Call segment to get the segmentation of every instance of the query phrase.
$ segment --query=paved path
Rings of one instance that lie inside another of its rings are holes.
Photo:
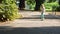
[[[0,34],[60,34],[60,18],[59,20],[60,16],[58,15],[59,16],[52,15],[48,13],[47,12],[45,18],[47,18],[43,21],[41,21],[40,16],[40,12],[21,12],[21,14],[22,14],[24,18],[22,19],[17,19],[11,22],[6,23],[8,22],[2,23],[0,25]],[[48,14],[49,14],[49,15],[48,16]]]

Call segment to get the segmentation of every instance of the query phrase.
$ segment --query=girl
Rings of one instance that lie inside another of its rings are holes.
[[[45,10],[44,4],[43,3],[40,7],[41,13],[41,20],[43,21],[44,20]]]

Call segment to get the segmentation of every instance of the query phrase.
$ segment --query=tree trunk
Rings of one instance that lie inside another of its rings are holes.
[[[54,0],[48,0],[49,4],[50,3]]]
[[[41,4],[42,4],[46,1],[44,0],[35,0],[36,4],[35,7],[35,11],[41,10],[40,9]]]
[[[2,0],[0,0],[0,3],[2,3]]]
[[[23,10],[25,7],[25,0],[19,0],[20,4],[19,2],[19,6],[20,10]]]
[[[48,0],[48,3],[55,2],[57,0]]]
[[[60,0],[58,2],[60,6]]]
[[[38,1],[40,0],[35,0],[36,3],[34,11],[35,10],[36,11],[40,10],[40,5],[42,4]]]

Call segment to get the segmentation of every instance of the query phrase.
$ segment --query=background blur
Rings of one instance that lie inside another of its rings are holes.
[[[60,10],[59,7],[60,7],[59,4],[59,0],[45,0],[44,3],[45,7],[47,11],[53,11],[51,10],[59,11]],[[25,10],[34,10],[36,4],[35,0],[25,0]],[[20,1],[18,0],[17,0],[17,4],[19,8],[19,5]]]

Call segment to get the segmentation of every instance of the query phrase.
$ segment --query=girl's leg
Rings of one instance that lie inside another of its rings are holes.
[[[44,18],[44,12],[42,10],[41,15],[41,19],[43,22]]]

